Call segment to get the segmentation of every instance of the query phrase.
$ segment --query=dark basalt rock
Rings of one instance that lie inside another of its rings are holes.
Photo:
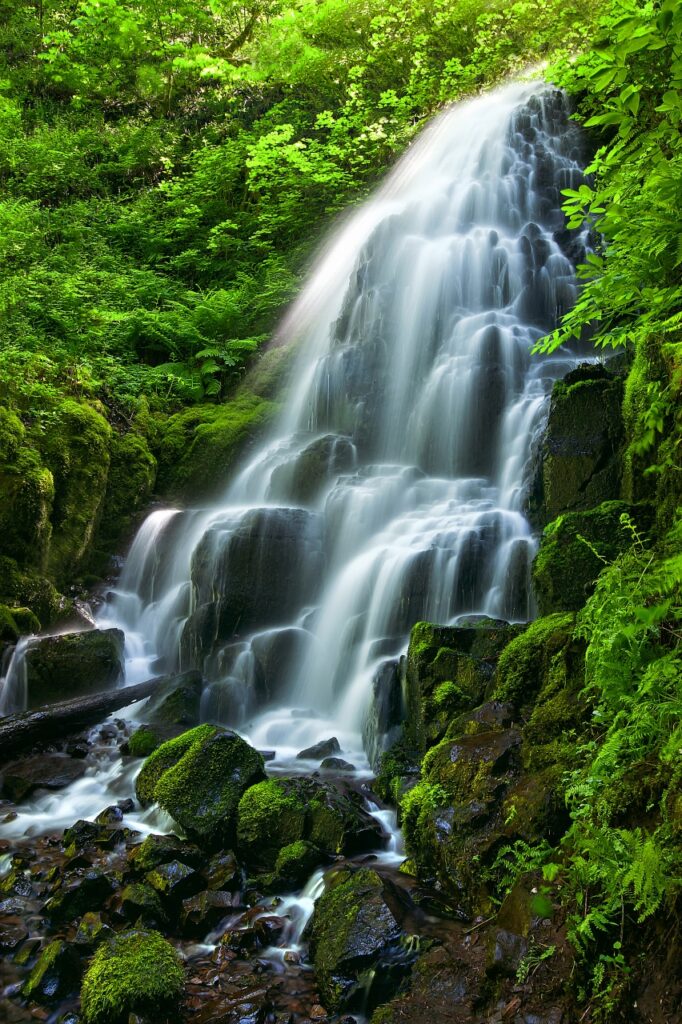
[[[81,971],[79,958],[73,947],[64,940],[55,939],[43,951],[22,989],[23,995],[32,1000],[48,1004],[57,1002],[77,990]]]
[[[327,740],[321,741],[301,751],[296,755],[298,759],[320,760],[324,758],[329,757],[341,752],[341,748],[337,739],[333,737]]]
[[[171,861],[158,867],[147,873],[146,880],[153,889],[165,900],[178,904],[184,900],[190,898],[203,890],[205,886],[205,882],[200,873],[178,861]]]
[[[393,992],[372,996],[371,988],[366,997],[366,1008],[370,1010],[395,992],[401,977],[408,971],[411,958],[400,948],[401,928],[385,900],[382,880],[374,870],[364,868],[354,872],[344,870],[332,878],[316,904],[309,928],[310,948],[324,1005],[333,1011],[353,1005],[353,999],[362,987],[361,976],[372,968],[379,979],[393,972]],[[400,962],[402,970],[390,972],[390,965]]]
[[[587,510],[606,500],[616,499],[620,496],[621,468],[620,454],[624,435],[621,407],[623,394],[622,381],[597,364],[583,364],[554,385],[547,426],[539,453],[529,505],[531,517],[537,525],[543,525],[566,512]]]
[[[308,652],[315,639],[309,631],[294,627],[287,627],[279,630],[272,630],[256,635],[251,642],[251,649],[256,662],[256,696],[261,706],[281,697],[294,670]]]
[[[182,638],[183,649],[190,664],[200,667],[213,650],[223,647],[237,636],[259,628],[286,624],[292,620],[292,610],[312,603],[321,577],[323,555],[320,519],[312,512],[295,508],[262,508],[249,511],[238,518],[216,523],[205,534],[194,553],[191,569],[196,611],[188,619]]]
[[[140,872],[145,873],[159,866],[176,860],[195,868],[200,868],[205,862],[206,858],[204,853],[195,845],[179,838],[172,834],[164,835],[158,835],[152,833],[145,838],[143,842],[131,849],[128,856],[128,861],[131,867]]]
[[[115,882],[104,872],[96,868],[91,868],[83,873],[77,871],[66,876],[57,892],[45,903],[45,914],[56,924],[62,924],[74,920],[89,911],[98,911],[115,889]]]
[[[351,471],[355,464],[355,448],[349,437],[328,434],[312,441],[289,461],[276,468],[272,475],[268,492],[268,499],[275,501],[281,500],[304,504],[309,504],[315,501],[325,487],[330,485],[339,474]]]
[[[29,643],[25,657],[28,707],[34,708],[58,699],[62,700],[93,694],[116,686],[123,675],[123,657],[124,635],[120,629],[100,629],[54,636],[39,637]]]
[[[50,790],[57,790],[65,787],[83,776],[88,768],[84,761],[74,759],[64,754],[39,754],[3,767],[0,785],[0,795],[15,802],[19,802],[32,793],[35,789],[42,788]]]
[[[356,769],[354,765],[341,758],[335,757],[326,757],[321,763],[320,768],[325,771],[335,772],[354,772]]]

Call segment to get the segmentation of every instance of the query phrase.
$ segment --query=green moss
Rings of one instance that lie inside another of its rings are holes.
[[[232,841],[238,804],[245,790],[263,777],[263,757],[236,734],[215,726],[203,725],[191,730],[179,737],[161,745],[145,762],[136,783],[136,791],[141,801],[147,803],[155,800],[192,836],[211,846]]]
[[[177,1006],[183,990],[184,972],[181,959],[176,951],[158,932],[135,930],[119,934],[98,949],[84,978],[81,990],[81,1007],[85,1024],[126,1024],[130,1014],[151,1014],[155,1019],[172,1010]]]
[[[12,607],[11,614],[21,635],[28,635],[38,633],[41,628],[40,621],[30,608],[24,607]]]
[[[383,800],[397,806],[400,802],[405,786],[419,774],[419,757],[415,749],[409,746],[405,740],[401,740],[382,755],[373,788],[379,797]]]
[[[274,868],[280,855],[293,844],[298,844],[304,834],[305,829],[306,807],[298,788],[289,781],[269,779],[249,788],[240,800],[238,810],[237,840],[239,849],[248,857],[250,862],[265,870]]]
[[[312,843],[303,840],[299,840],[282,848],[279,852],[275,863],[274,872],[275,877],[284,885],[295,885],[302,884],[309,878],[312,871],[320,862],[321,857],[320,850]]]
[[[528,704],[538,692],[552,667],[554,660],[558,658],[557,669],[561,671],[561,662],[572,638],[574,623],[574,615],[557,613],[535,621],[519,636],[510,642],[501,654],[498,665],[496,685],[493,694],[493,699],[513,702],[518,705]]]
[[[122,434],[113,431],[110,444],[110,463],[102,512],[96,539],[97,547],[107,552],[114,550],[131,532],[138,516],[148,504],[152,494],[156,478],[157,464],[145,437],[134,430]]]
[[[55,416],[48,429],[35,440],[45,463],[53,473],[55,489],[52,516],[52,535],[48,562],[50,571],[59,583],[73,580],[74,572],[82,563],[91,543],[103,507],[109,468],[112,430],[104,416],[91,405],[66,399],[55,409]]]
[[[128,750],[131,756],[142,758],[147,757],[159,746],[159,740],[156,734],[152,730],[145,727],[141,727],[133,733],[128,741]]]
[[[78,958],[66,942],[60,939],[55,939],[43,950],[22,989],[22,993],[26,998],[43,1002],[51,1002],[67,996],[77,985],[78,973]]]
[[[172,416],[163,424],[161,437],[157,452],[158,462],[158,488],[165,493],[178,497],[190,496],[194,499],[212,494],[222,482],[247,442],[260,434],[265,424],[279,408],[278,404],[245,390],[226,404],[194,406]]]
[[[0,604],[0,642],[13,643],[17,641],[20,634],[18,626],[10,609],[5,605]]]
[[[163,773],[177,763],[193,745],[213,736],[217,731],[216,727],[206,724],[189,731],[163,744],[148,757],[137,777],[135,785],[137,797],[144,806],[156,801],[156,787]]]
[[[605,563],[612,561],[632,543],[631,534],[621,522],[621,517],[633,513],[642,521],[646,516],[622,502],[610,500],[593,509],[583,512],[570,513],[560,516],[545,529],[532,571],[533,584],[541,616],[562,611],[577,611],[582,608],[594,588],[596,580]]]

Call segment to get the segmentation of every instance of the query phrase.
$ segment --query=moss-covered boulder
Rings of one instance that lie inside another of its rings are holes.
[[[131,756],[139,758],[146,758],[157,749],[161,742],[160,738],[154,730],[146,726],[141,726],[133,732],[123,750]]]
[[[326,1009],[334,1011],[353,1005],[353,998],[366,981],[369,992],[365,994],[365,1009],[371,1010],[381,998],[373,998],[369,983],[371,970],[381,978],[381,961],[391,959],[395,968],[402,932],[384,897],[384,883],[376,872],[366,867],[356,871],[344,870],[333,876],[316,904],[309,928],[310,949],[322,998]],[[398,972],[393,970],[394,991],[382,993],[383,998],[390,998],[399,984]],[[403,961],[407,972],[410,958],[406,952]]]
[[[406,740],[418,749],[423,750],[442,736],[454,715],[480,703],[491,684],[500,653],[513,637],[518,635],[522,627],[483,617],[474,617],[467,624],[454,627],[439,626],[423,622],[416,624],[412,630],[405,668]]]
[[[119,629],[104,629],[35,638],[30,642],[25,655],[28,707],[36,707],[54,700],[87,695],[114,687],[123,676],[123,658],[124,634]]]
[[[112,432],[109,447],[110,461],[101,515],[95,540],[96,546],[106,554],[116,550],[119,545],[130,536],[137,519],[149,502],[155,485],[157,464],[146,437],[134,428],[126,433]]]
[[[588,510],[606,500],[617,499],[620,495],[623,428],[621,408],[623,393],[622,381],[599,364],[586,364],[573,371],[554,385],[547,427],[543,441],[536,483],[531,501],[531,513],[536,521],[543,524],[568,511]]]
[[[85,975],[81,989],[81,1008],[85,1024],[127,1024],[131,1014],[150,1015],[157,1021],[176,1009],[183,991],[184,971],[178,952],[156,931],[133,930],[121,933],[98,948]]]
[[[343,791],[332,784],[305,778],[276,778],[266,780],[246,791],[239,804],[237,838],[239,851],[251,870],[270,872],[278,870],[276,865],[285,848],[302,841],[318,851],[317,863],[329,856],[355,853],[375,848],[383,842],[380,825],[365,811],[361,796],[352,790]]]
[[[605,563],[612,561],[634,541],[628,523],[636,524],[636,528],[644,529],[648,518],[646,510],[636,509],[620,501],[609,501],[587,511],[567,513],[560,516],[545,528],[532,570],[532,581],[540,615],[545,616],[555,612],[578,611],[593,591],[597,578]]]
[[[144,763],[136,781],[136,791],[141,803],[146,804],[156,801],[177,821],[190,837],[213,848],[229,844],[234,835],[237,807],[244,792],[264,777],[264,762],[262,756],[234,732],[205,724],[161,745]]]

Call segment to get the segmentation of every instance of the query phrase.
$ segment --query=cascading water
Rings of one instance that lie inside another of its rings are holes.
[[[536,544],[523,511],[532,445],[541,429],[552,382],[576,363],[571,354],[549,360],[531,356],[531,349],[576,299],[575,260],[582,255],[584,241],[564,229],[559,190],[581,184],[581,141],[562,94],[546,85],[515,83],[445,112],[424,132],[375,196],[342,227],[316,266],[280,332],[283,339],[301,345],[285,410],[269,439],[232,482],[222,502],[209,509],[156,511],[142,524],[117,589],[100,616],[100,625],[119,625],[127,634],[128,684],[160,671],[198,667],[205,674],[204,717],[240,728],[256,746],[276,749],[275,771],[302,747],[335,733],[357,767],[366,768],[360,735],[371,697],[391,677],[412,623],[424,618],[447,624],[471,613],[524,621],[534,613],[527,579]]]

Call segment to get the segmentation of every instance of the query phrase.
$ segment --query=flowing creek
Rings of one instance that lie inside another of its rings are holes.
[[[372,767],[400,724],[382,714],[382,693],[395,682],[411,625],[420,620],[451,624],[473,615],[525,622],[534,614],[528,574],[537,543],[524,513],[534,446],[542,431],[552,384],[576,364],[579,355],[531,356],[533,344],[551,329],[578,295],[574,267],[586,240],[564,229],[560,189],[580,187],[582,144],[562,93],[536,82],[512,84],[443,112],[419,137],[376,194],[343,223],[324,250],[279,332],[278,342],[297,346],[291,386],[279,421],[212,508],[154,510],[140,528],[117,585],[96,617],[98,626],[122,628],[126,639],[126,686],[158,674],[196,668],[204,675],[203,719],[232,727],[256,747],[274,752],[267,771],[291,775],[319,771],[319,761],[296,759],[298,751],[334,735],[354,771],[343,776],[366,796],[388,839],[374,866],[393,874],[404,856],[394,814],[371,803]],[[118,718],[144,721],[144,703],[109,721],[91,750],[87,775],[63,791],[27,800],[0,834],[14,840],[63,828],[131,795],[139,762],[120,758]],[[284,972],[302,951],[302,932],[325,880],[318,870],[301,893],[280,898],[275,912],[289,921],[281,941],[267,955]],[[171,831],[174,823],[158,809],[127,812],[124,824],[141,833]],[[21,652],[7,668],[0,710],[22,705]],[[189,956],[209,956],[214,944],[208,935]]]

